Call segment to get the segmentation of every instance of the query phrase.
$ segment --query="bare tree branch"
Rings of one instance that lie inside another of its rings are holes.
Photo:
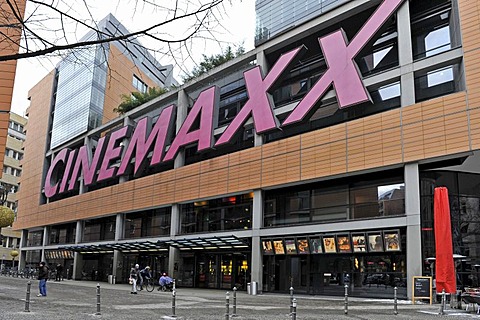
[[[61,38],[56,41],[52,41],[39,34],[36,30],[41,30],[42,23],[52,18],[40,15],[38,20],[34,20],[30,14],[24,22],[13,6],[12,0],[6,0],[20,25],[23,27],[23,44],[16,43],[16,45],[21,45],[22,52],[15,54],[0,54],[0,61],[4,61],[51,55],[51,54],[81,47],[101,44],[116,41],[128,41],[138,37],[145,36],[160,42],[166,45],[168,49],[163,54],[171,54],[171,44],[178,43],[184,43],[201,32],[206,31],[212,39],[215,39],[213,31],[209,29],[210,20],[217,19],[214,9],[221,6],[224,0],[211,0],[205,4],[197,4],[197,8],[189,12],[190,7],[193,6],[193,2],[186,0],[185,8],[181,8],[179,0],[175,0],[174,9],[170,9],[155,3],[155,1],[143,1],[143,5],[149,4],[154,6],[159,9],[168,10],[172,15],[163,21],[125,35],[119,35],[113,36],[101,31],[94,20],[88,4],[83,0],[89,16],[89,19],[82,19],[69,13],[72,7],[63,10],[55,6],[54,2],[48,3],[37,0],[29,0],[29,2],[41,7],[47,7],[59,16],[60,28],[53,31],[61,33]],[[73,42],[68,39],[65,29],[65,18],[73,22],[77,25],[92,30],[102,36],[97,39]],[[174,37],[168,36],[164,31],[163,36],[157,31],[162,28],[167,28],[168,26],[194,17],[195,21],[186,35]],[[9,41],[16,41],[4,34],[2,35]],[[38,48],[39,43],[43,48]],[[65,44],[58,44],[63,41]]]

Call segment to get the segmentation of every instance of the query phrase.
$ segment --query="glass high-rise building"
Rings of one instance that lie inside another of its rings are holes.
[[[115,117],[111,112],[113,106],[105,105],[105,96],[110,89],[111,80],[107,77],[112,59],[121,55],[130,60],[137,70],[143,74],[148,80],[141,81],[136,74],[132,79],[132,83],[137,91],[146,91],[148,86],[145,82],[150,82],[150,86],[162,87],[168,87],[176,83],[172,75],[172,65],[163,66],[135,40],[128,40],[95,45],[81,48],[70,54],[57,65],[55,77],[53,99],[53,121],[50,147],[54,148],[90,130]],[[110,14],[98,23],[98,28],[101,32],[113,36],[130,33],[113,15]],[[80,41],[90,41],[95,40],[102,36],[92,31],[80,39]],[[144,86],[137,86],[139,80]],[[116,73],[119,78],[122,73]]]

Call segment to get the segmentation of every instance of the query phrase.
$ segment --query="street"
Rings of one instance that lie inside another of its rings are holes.
[[[47,281],[47,297],[37,297],[38,289],[38,280],[31,280],[31,300],[28,308],[31,312],[26,312],[27,279],[1,276],[0,281],[0,319],[12,320],[23,319],[96,319],[173,319],[172,292],[160,292],[155,289],[153,292],[140,291],[137,295],[130,294],[130,285],[100,283],[100,315],[96,315],[97,309],[97,283],[88,281],[78,281],[68,280],[60,282]],[[439,315],[440,305],[418,304],[412,305],[410,301],[398,300],[398,315],[394,315],[393,300],[349,298],[347,314],[345,314],[345,297],[336,297],[297,295],[297,319],[360,319],[383,320],[387,318],[404,319],[463,319],[480,318],[475,312],[446,308],[444,317]],[[178,288],[176,292],[175,307],[175,319],[226,319],[226,290]],[[290,319],[290,294],[273,294],[249,295],[243,291],[236,294],[236,319]],[[233,292],[229,291],[229,314],[233,315]]]

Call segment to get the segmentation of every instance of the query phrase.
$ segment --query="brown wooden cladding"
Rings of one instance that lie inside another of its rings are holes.
[[[471,150],[470,145],[480,148],[480,108],[470,110],[466,108],[466,93],[462,92],[436,99],[312,132],[307,133],[227,155],[108,187],[42,206],[34,205],[23,207],[24,213],[17,218],[16,229],[71,220],[82,219],[194,200],[228,193],[247,192],[254,189],[265,188],[390,165]]]
[[[77,196],[39,207],[38,200],[41,180],[22,182],[22,190],[37,190],[36,194],[26,197],[30,200],[21,207],[15,228],[19,229],[94,217],[187,201],[229,193],[246,192],[254,189],[274,187],[289,183],[299,183],[331,176],[463,152],[480,149],[480,58],[480,28],[479,1],[460,0],[459,5],[463,44],[466,87],[464,91],[326,128],[216,158]],[[41,178],[41,169],[37,173]]]

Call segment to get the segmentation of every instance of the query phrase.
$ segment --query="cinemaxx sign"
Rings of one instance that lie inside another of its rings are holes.
[[[339,30],[318,39],[328,67],[326,71],[280,125],[274,114],[269,92],[290,69],[301,56],[306,47],[301,46],[281,55],[264,78],[259,65],[244,72],[244,76],[248,99],[244,105],[216,142],[213,138],[213,118],[215,107],[219,102],[218,88],[214,86],[201,91],[167,151],[166,143],[173,134],[176,111],[176,105],[170,105],[163,108],[156,123],[152,125],[151,118],[147,117],[140,119],[135,127],[125,126],[99,139],[95,152],[85,145],[73,150],[67,148],[63,149],[56,155],[47,172],[44,187],[45,196],[49,197],[69,191],[74,190],[81,174],[85,186],[133,172],[133,176],[138,176],[147,165],[152,166],[174,160],[179,150],[188,145],[196,143],[198,152],[220,147],[232,141],[235,135],[251,116],[256,132],[261,133],[302,122],[332,85],[336,93],[339,108],[343,108],[371,100],[353,59],[379,30],[386,21],[398,8],[404,0],[384,0],[349,43],[343,31]],[[195,120],[199,118],[199,126],[194,127]],[[152,155],[149,162],[147,156],[151,151]],[[117,161],[121,165],[113,166]],[[122,141],[129,141],[121,145]]]

